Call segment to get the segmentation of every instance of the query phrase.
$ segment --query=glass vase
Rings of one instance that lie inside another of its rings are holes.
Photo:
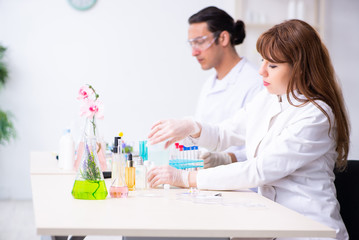
[[[95,138],[96,140],[96,150],[99,160],[100,165],[102,170],[105,171],[107,170],[106,156],[105,153],[106,149],[105,148],[105,144],[101,141],[100,140],[98,136],[99,136],[98,125],[97,127],[96,119],[90,119],[86,118],[85,125],[83,132],[83,134],[77,148],[76,153],[76,157],[74,166],[76,170],[78,170],[84,150],[84,142],[86,138]]]
[[[90,121],[90,124],[86,128],[85,132],[85,136],[83,140],[83,150],[78,152],[78,157],[80,161],[77,171],[76,177],[72,191],[72,194],[75,199],[98,200],[105,199],[108,194],[103,175],[99,161],[99,157],[97,151],[98,146],[97,142],[96,133],[96,123]]]

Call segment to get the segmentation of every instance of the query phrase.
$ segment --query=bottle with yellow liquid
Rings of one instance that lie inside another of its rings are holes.
[[[133,164],[134,164],[132,159],[132,155],[131,152],[128,156],[128,158],[126,170],[125,174],[126,182],[127,186],[129,191],[134,191],[135,189],[135,168]]]

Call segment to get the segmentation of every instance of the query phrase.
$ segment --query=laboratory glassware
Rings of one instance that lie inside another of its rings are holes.
[[[142,159],[144,162],[148,160],[148,155],[147,140],[142,140],[144,141],[139,141],[139,155]]]
[[[96,151],[99,158],[99,162],[101,166],[101,169],[105,171],[107,168],[106,158],[105,153],[106,150],[103,143],[99,138],[99,133],[98,126],[96,120],[96,118],[90,119],[86,118],[84,127],[83,134],[77,148],[76,154],[75,165],[75,169],[77,170],[81,162],[81,158],[83,154],[85,149],[85,145],[84,143],[86,138],[90,137],[90,136],[95,138],[96,140]]]
[[[110,196],[113,198],[124,198],[128,196],[128,188],[126,184],[125,177],[126,160],[124,155],[122,152],[122,142],[121,137],[115,137],[114,144],[112,151],[112,172],[111,179]]]
[[[133,161],[131,152],[128,156],[128,158],[126,170],[125,174],[126,182],[127,186],[129,191],[134,191],[135,189],[135,167],[133,165]]]
[[[153,162],[155,166],[161,166],[168,165],[169,163],[170,153],[169,149],[165,149],[164,146],[165,142],[161,142],[154,145],[149,145],[147,146],[148,150],[148,160]]]
[[[74,185],[72,190],[72,194],[75,199],[98,200],[105,199],[108,194],[103,175],[99,162],[99,158],[97,152],[97,139],[93,133],[94,129],[91,129],[88,133],[83,143],[84,148],[80,157],[81,161],[78,168]]]
[[[142,190],[147,188],[147,179],[146,177],[147,173],[147,169],[142,160],[141,156],[139,156],[135,158],[135,183],[136,189]]]

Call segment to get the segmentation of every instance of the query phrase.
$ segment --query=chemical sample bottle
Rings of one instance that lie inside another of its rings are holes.
[[[76,177],[72,191],[73,197],[77,199],[96,200],[105,199],[108,194],[107,190],[101,169],[97,152],[96,136],[89,134],[84,140],[84,147]]]
[[[126,180],[126,183],[129,191],[134,191],[135,189],[135,169],[134,164],[132,159],[132,155],[131,152],[128,156],[128,158],[126,170],[125,176]]]
[[[147,140],[143,140],[145,141],[139,141],[139,155],[142,159],[144,163],[145,162],[148,160],[148,155]]]
[[[128,195],[128,188],[126,184],[125,177],[126,160],[124,155],[122,152],[122,142],[121,137],[115,137],[114,144],[114,146],[112,150],[112,176],[111,181],[112,183],[110,189],[110,194],[112,198],[126,198]]]
[[[147,179],[146,177],[147,173],[147,169],[142,160],[141,156],[137,156],[139,157],[135,158],[135,179],[136,189],[142,190],[147,188]]]
[[[75,145],[70,129],[65,129],[64,133],[60,139],[59,154],[59,168],[66,170],[72,170],[74,167],[75,149]]]

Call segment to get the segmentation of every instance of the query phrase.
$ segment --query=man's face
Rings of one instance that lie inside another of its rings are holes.
[[[220,59],[221,53],[221,49],[219,45],[215,43],[216,39],[214,38],[213,33],[208,30],[206,22],[190,24],[188,32],[188,40],[192,48],[192,56],[196,57],[201,66],[203,70],[207,70],[217,66]]]

